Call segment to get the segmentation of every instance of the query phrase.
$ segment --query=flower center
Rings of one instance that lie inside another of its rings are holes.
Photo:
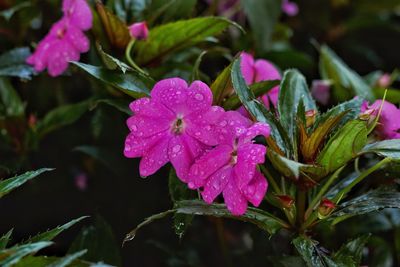
[[[233,145],[233,149],[231,153],[231,158],[229,164],[231,165],[235,165],[237,162],[238,155],[237,151],[238,143],[238,139],[236,138]]]
[[[57,38],[60,39],[62,39],[64,37],[66,30],[65,28],[60,28],[62,29],[58,29],[56,35],[57,33]]]
[[[184,129],[184,122],[182,118],[178,117],[174,122],[172,126],[172,132],[177,135],[182,133]]]

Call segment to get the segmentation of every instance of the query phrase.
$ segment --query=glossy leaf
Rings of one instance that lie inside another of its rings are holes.
[[[233,22],[221,17],[201,17],[192,19],[179,21],[166,24],[156,27],[150,30],[149,37],[144,41],[138,41],[135,47],[136,59],[135,61],[140,65],[146,65],[157,61],[162,57],[175,51],[196,45],[197,43],[205,41],[209,37],[214,36],[219,34],[231,25],[241,28]]]
[[[386,208],[396,208],[400,209],[400,192],[399,192],[382,188],[370,191],[360,196],[350,200],[343,203],[332,213],[330,217],[333,221],[332,224],[336,224],[342,221],[351,217],[372,212],[380,210]]]
[[[0,181],[0,198],[9,193],[13,190],[22,185],[28,181],[36,177],[45,172],[53,170],[53,169],[46,168],[42,168],[35,171],[29,171],[21,175],[11,178]]]
[[[363,250],[370,237],[370,234],[367,234],[350,241],[347,243],[341,246],[341,248],[334,254],[333,258],[335,261],[344,262],[348,263],[355,267],[360,266]]]
[[[356,95],[371,101],[375,98],[372,91],[368,84],[355,72],[348,67],[330,48],[325,45],[321,47],[320,54],[320,70],[322,78],[333,81],[335,90],[334,93],[337,98],[342,101]]]
[[[10,82],[7,78],[1,78],[0,76],[0,98],[5,108],[5,112],[7,116],[16,117],[21,116],[24,114],[25,106],[22,101],[16,90],[15,90]]]
[[[77,223],[86,218],[88,218],[88,216],[82,216],[82,217],[72,220],[69,222],[63,225],[61,225],[55,228],[39,234],[28,239],[25,243],[32,243],[42,241],[50,241],[64,231],[68,229]]]
[[[312,98],[310,93],[305,79],[303,75],[296,70],[289,70],[285,72],[281,82],[278,100],[278,109],[281,125],[286,129],[291,140],[294,145],[297,139],[295,135],[296,121],[296,115],[300,101],[301,99],[304,105],[305,111],[312,110],[317,110],[315,102]]]
[[[318,244],[316,241],[312,240],[307,237],[300,236],[293,240],[293,243],[295,247],[306,263],[308,267],[323,267],[327,266],[332,267],[340,267],[325,255],[325,253],[318,248]]]
[[[76,65],[94,77],[102,81],[111,86],[113,86],[125,93],[133,97],[137,98],[145,96],[149,94],[149,86],[145,85],[153,81],[142,81],[143,77],[142,77],[134,72],[129,72],[125,74],[119,71],[115,71],[111,70],[101,67],[90,65],[78,62],[72,62]]]
[[[6,247],[10,240],[13,230],[12,228],[11,230],[7,232],[7,233],[0,237],[0,251],[6,248]]]
[[[254,34],[254,38],[256,42],[257,47],[260,52],[265,52],[270,49],[272,44],[271,40],[274,29],[277,22],[279,18],[281,11],[281,1],[271,0],[241,0],[241,4],[246,15],[249,21]]]
[[[96,3],[96,8],[105,30],[107,34],[109,40],[112,45],[118,48],[122,49],[126,47],[131,38],[127,27],[125,23],[123,22],[114,14],[98,0]]]
[[[96,41],[96,46],[97,50],[99,53],[104,64],[108,69],[113,70],[119,69],[121,72],[125,74],[128,70],[133,71],[133,70],[130,66],[116,58],[107,53],[102,49],[101,45],[97,42]]]
[[[0,251],[0,266],[5,267],[11,267],[24,257],[30,254],[33,254],[42,249],[51,245],[53,243],[51,242],[36,242],[38,243],[33,243],[17,246],[4,250]]]
[[[231,93],[233,89],[231,77],[231,71],[233,63],[233,62],[224,68],[224,69],[217,77],[211,85],[210,88],[213,94],[213,104],[216,105],[221,105],[224,98],[227,94]]]
[[[344,165],[351,160],[356,157],[365,145],[367,141],[367,133],[366,122],[359,120],[352,120],[345,124],[335,135],[330,138],[328,142],[320,153],[317,159],[317,163],[322,166],[326,168],[329,172],[333,171]]]
[[[89,101],[84,101],[79,103],[66,105],[58,107],[52,110],[48,113],[46,115],[42,120],[37,123],[37,127],[36,129],[38,134],[40,138],[44,137],[47,134],[58,129],[71,124],[75,122],[88,110],[89,106]]]
[[[18,77],[24,79],[31,79],[31,77],[35,72],[32,66],[26,64],[25,62],[26,58],[30,55],[30,50],[26,47],[21,47],[19,48],[15,48],[0,55],[0,76],[7,76]]]
[[[400,139],[393,139],[389,140],[385,140],[366,145],[361,152],[362,153],[374,153],[380,155],[378,156],[389,157],[395,159],[400,160]]]
[[[264,105],[258,101],[254,94],[249,88],[246,83],[241,73],[240,58],[234,61],[231,72],[232,83],[235,91],[248,112],[254,117],[256,121],[268,123],[271,128],[271,136],[274,141],[278,145],[278,149],[282,152],[286,152],[288,156],[291,148],[291,144],[288,137],[287,133],[280,123],[270,111],[268,111]]]

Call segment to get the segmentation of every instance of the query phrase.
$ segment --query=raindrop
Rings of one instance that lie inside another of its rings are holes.
[[[195,97],[196,100],[201,101],[205,98],[204,97],[202,94],[196,94]]]
[[[181,147],[180,145],[175,145],[172,149],[173,152],[176,153],[180,151]]]

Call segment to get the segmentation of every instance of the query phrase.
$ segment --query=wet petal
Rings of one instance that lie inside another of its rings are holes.
[[[237,178],[236,182],[239,188],[241,189],[248,185],[248,184],[253,178],[255,174],[257,164],[264,163],[265,159],[266,148],[262,145],[254,144],[247,144],[238,148],[237,162],[234,168],[235,173]]]
[[[249,85],[253,83],[254,83],[255,74],[254,63],[254,59],[252,55],[248,53],[244,52],[242,52],[241,55],[241,71],[244,78],[247,84]]]
[[[70,23],[74,25],[82,30],[87,30],[91,28],[92,26],[92,21],[93,19],[92,14],[90,8],[88,4],[85,0],[63,0],[62,10],[63,10],[65,17],[67,17]]]
[[[247,208],[247,200],[242,194],[236,185],[235,180],[236,179],[230,179],[223,191],[223,195],[225,203],[228,209],[233,215],[238,215],[236,216],[242,215],[246,212]]]
[[[146,138],[144,138],[138,137],[130,133],[127,137],[125,141],[124,152],[125,157],[131,158],[140,157],[148,150],[152,148],[158,141],[166,136],[164,133],[162,133]]]
[[[222,168],[229,163],[231,157],[232,147],[227,145],[220,145],[206,153],[198,159],[195,162],[191,167],[188,175],[188,179],[189,187],[193,189],[198,188],[204,185],[208,177],[212,175],[215,172]]]
[[[161,117],[169,120],[173,120],[176,117],[172,111],[168,109],[163,105],[159,103],[152,101],[150,98],[144,97],[131,102],[129,106],[135,115],[141,115],[149,117]]]
[[[217,131],[219,136],[219,142],[222,143],[231,144],[238,137],[245,132],[247,128],[251,125],[251,121],[243,116],[239,112],[233,111],[227,111],[220,119],[218,123],[218,127]]]
[[[67,42],[59,41],[52,46],[48,56],[49,60],[48,65],[48,71],[51,76],[57,76],[63,73],[67,68],[70,61],[78,61],[80,57],[79,52],[70,44]]]
[[[190,113],[208,110],[211,106],[213,97],[210,88],[204,83],[200,81],[194,81],[190,86],[187,91],[187,101],[186,103],[189,109],[190,109]]]
[[[201,194],[205,202],[211,204],[214,200],[225,188],[228,183],[229,180],[232,179],[231,175],[232,171],[232,167],[228,166],[224,167],[225,168],[220,169],[213,174],[209,178],[204,186],[204,190]]]
[[[247,129],[246,132],[239,137],[239,144],[250,143],[251,143],[253,138],[260,135],[267,137],[271,134],[270,133],[271,130],[269,125],[265,123],[257,122]]]
[[[256,171],[255,175],[252,181],[243,189],[242,188],[242,192],[248,201],[252,203],[255,207],[259,206],[262,201],[263,200],[268,188],[268,183],[264,176],[258,171]]]
[[[169,161],[168,154],[168,148],[169,142],[171,138],[167,135],[165,135],[157,141],[150,149],[145,151],[141,160],[139,167],[140,175],[145,177],[153,174],[157,171]]]
[[[194,157],[189,147],[186,143],[185,137],[182,135],[177,136],[173,136],[170,141],[169,146],[168,152],[171,163],[175,169],[177,175],[180,180],[186,182],[188,173],[190,168],[194,161]]]
[[[161,132],[169,130],[172,122],[167,120],[163,118],[155,118],[139,115],[134,115],[127,120],[127,125],[130,130],[132,135],[140,137],[148,137]]]
[[[88,38],[85,35],[80,29],[76,27],[71,25],[68,29],[65,36],[65,40],[71,43],[79,52],[84,53],[88,51],[90,47],[90,43]]]
[[[165,79],[160,81],[156,83],[151,92],[151,97],[154,102],[162,104],[169,109],[178,115],[184,115],[189,113],[189,110],[186,104],[187,96],[187,89],[188,85],[183,79],[177,78],[171,78]]]

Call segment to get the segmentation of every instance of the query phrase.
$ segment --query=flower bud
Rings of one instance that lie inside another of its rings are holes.
[[[384,88],[386,88],[390,86],[391,84],[391,78],[390,74],[386,73],[385,73],[378,79],[377,84],[377,86]]]
[[[287,195],[276,195],[276,197],[278,200],[278,201],[283,208],[285,208],[289,209],[293,207],[295,201],[294,200],[291,196]]]
[[[315,121],[317,112],[316,110],[309,110],[305,112],[306,120],[306,126],[307,128],[313,125]]]
[[[318,208],[318,218],[322,219],[329,215],[336,207],[336,204],[330,200],[325,198],[323,199],[322,199],[320,204]]]
[[[149,32],[147,25],[145,21],[141,22],[133,23],[129,28],[128,26],[131,37],[136,39],[139,40],[143,40],[147,39]]]

